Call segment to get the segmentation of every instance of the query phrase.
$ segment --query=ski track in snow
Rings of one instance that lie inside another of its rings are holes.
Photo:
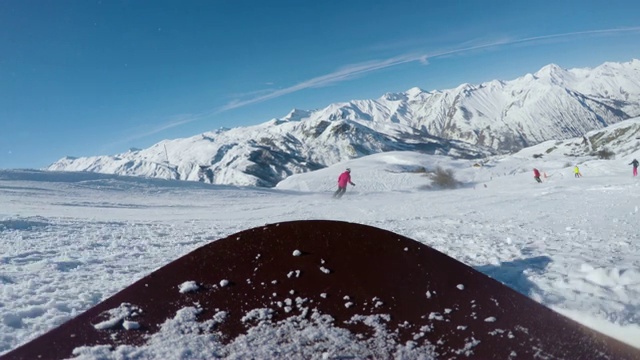
[[[358,187],[350,187],[342,200],[331,200],[332,187],[316,193],[281,189],[259,189],[168,183],[164,186],[154,183],[105,180],[66,182],[23,180],[0,180],[0,354],[36,337],[72,318],[156,269],[209,242],[252,227],[292,220],[316,219],[339,220],[366,224],[395,232],[426,244],[577,320],[640,348],[640,237],[638,233],[640,183],[629,176],[628,169],[602,175],[585,173],[585,177],[554,176],[542,184],[535,184],[528,172],[518,171],[500,176],[467,169],[459,172],[467,187],[446,191],[426,191],[407,184],[408,173],[399,174],[396,181],[375,188],[376,177],[353,166],[353,179]],[[417,174],[411,174],[415,183],[426,181]]]

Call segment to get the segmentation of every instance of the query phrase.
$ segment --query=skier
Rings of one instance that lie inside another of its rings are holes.
[[[352,186],[356,186],[355,185],[351,180],[350,172],[351,172],[350,168],[347,168],[346,171],[341,174],[340,175],[338,179],[338,188],[336,192],[334,193],[333,197],[336,198],[341,198],[342,195],[346,192],[347,184],[351,184]]]
[[[580,171],[578,166],[576,165],[575,164],[574,171],[574,177],[578,178],[581,177],[582,177],[582,175]]]
[[[633,165],[633,175],[634,177],[638,175],[638,168],[639,164],[638,160],[634,159],[633,160],[629,165]]]
[[[542,181],[540,177],[540,173],[538,169],[534,168],[533,170],[534,174],[534,179],[539,183],[543,182]]]
[[[207,168],[205,172],[205,175],[208,180],[210,184],[213,184],[214,178],[214,173],[212,169],[211,168]]]

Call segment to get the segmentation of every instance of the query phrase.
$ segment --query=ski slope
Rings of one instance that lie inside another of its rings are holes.
[[[289,177],[273,189],[210,185],[201,183],[125,177],[90,173],[63,173],[28,170],[0,170],[0,354],[6,352],[75,316],[165,264],[209,242],[252,227],[292,220],[321,219],[355,222],[393,231],[428,245],[500,281],[543,304],[586,325],[640,348],[640,237],[638,233],[640,180],[631,176],[631,155],[619,159],[607,160],[562,156],[531,159],[539,149],[528,149],[513,156],[492,159],[476,167],[475,162],[409,152],[383,153],[341,163],[318,171]],[[420,170],[438,167],[453,169],[462,186],[454,190],[426,190],[429,181]],[[350,186],[342,200],[331,199],[338,174],[350,166],[355,187]],[[532,179],[533,166],[548,174],[541,185]],[[571,174],[573,165],[578,163],[584,177],[577,179]]]

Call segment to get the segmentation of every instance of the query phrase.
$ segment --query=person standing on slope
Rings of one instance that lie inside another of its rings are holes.
[[[582,176],[581,172],[580,171],[578,166],[576,165],[575,164],[574,171],[574,177],[578,178]]]
[[[346,171],[341,174],[340,175],[338,179],[338,188],[336,192],[334,193],[333,197],[336,198],[341,198],[342,195],[346,192],[347,184],[351,184],[352,186],[356,186],[355,185],[351,180],[350,172],[351,172],[350,168],[347,168]]]
[[[634,159],[633,160],[629,165],[633,165],[633,175],[634,177],[638,175],[638,168],[639,164],[638,160]]]
[[[540,178],[540,173],[538,169],[534,168],[533,170],[534,174],[534,179],[539,183],[543,182],[542,181]]]

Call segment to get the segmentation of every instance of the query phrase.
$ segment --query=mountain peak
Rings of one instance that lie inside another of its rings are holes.
[[[389,101],[406,101],[407,99],[407,95],[404,93],[387,93],[382,96],[382,99]]]
[[[557,65],[552,63],[543,67],[537,72],[533,75],[538,79],[546,80],[555,85],[564,86],[570,73],[566,70]]]
[[[415,97],[423,93],[425,91],[418,87],[412,87],[412,88],[406,91],[405,93],[410,97]]]
[[[294,108],[281,120],[292,121],[300,121],[301,119],[309,117],[309,116],[311,112],[310,111]]]
[[[453,89],[425,92],[416,87],[400,93],[387,93],[379,99],[334,103],[323,108],[309,111],[293,108],[287,116],[258,125],[211,132],[199,137],[162,141],[149,148],[120,156],[124,161],[108,156],[61,160],[51,165],[50,170],[79,170],[191,180],[198,180],[198,164],[208,164],[215,173],[215,183],[245,186],[273,186],[288,175],[313,170],[364,155],[400,149],[417,149],[431,153],[442,153],[457,157],[476,157],[496,152],[507,153],[548,140],[566,139],[640,115],[640,61],[635,60],[630,64],[604,65],[597,69],[578,69],[566,70],[555,64],[547,65],[534,74],[528,74],[512,81],[492,81],[477,85],[465,83]]]
[[[425,93],[425,91],[418,87],[413,87],[402,93],[388,93],[384,94],[381,98],[386,100],[389,101],[406,101],[410,98],[415,98],[419,96],[421,94]]]
[[[547,65],[543,67],[537,72],[534,75],[539,78],[546,77],[554,77],[561,76],[564,72],[565,74],[566,70],[557,65],[552,63]]]

